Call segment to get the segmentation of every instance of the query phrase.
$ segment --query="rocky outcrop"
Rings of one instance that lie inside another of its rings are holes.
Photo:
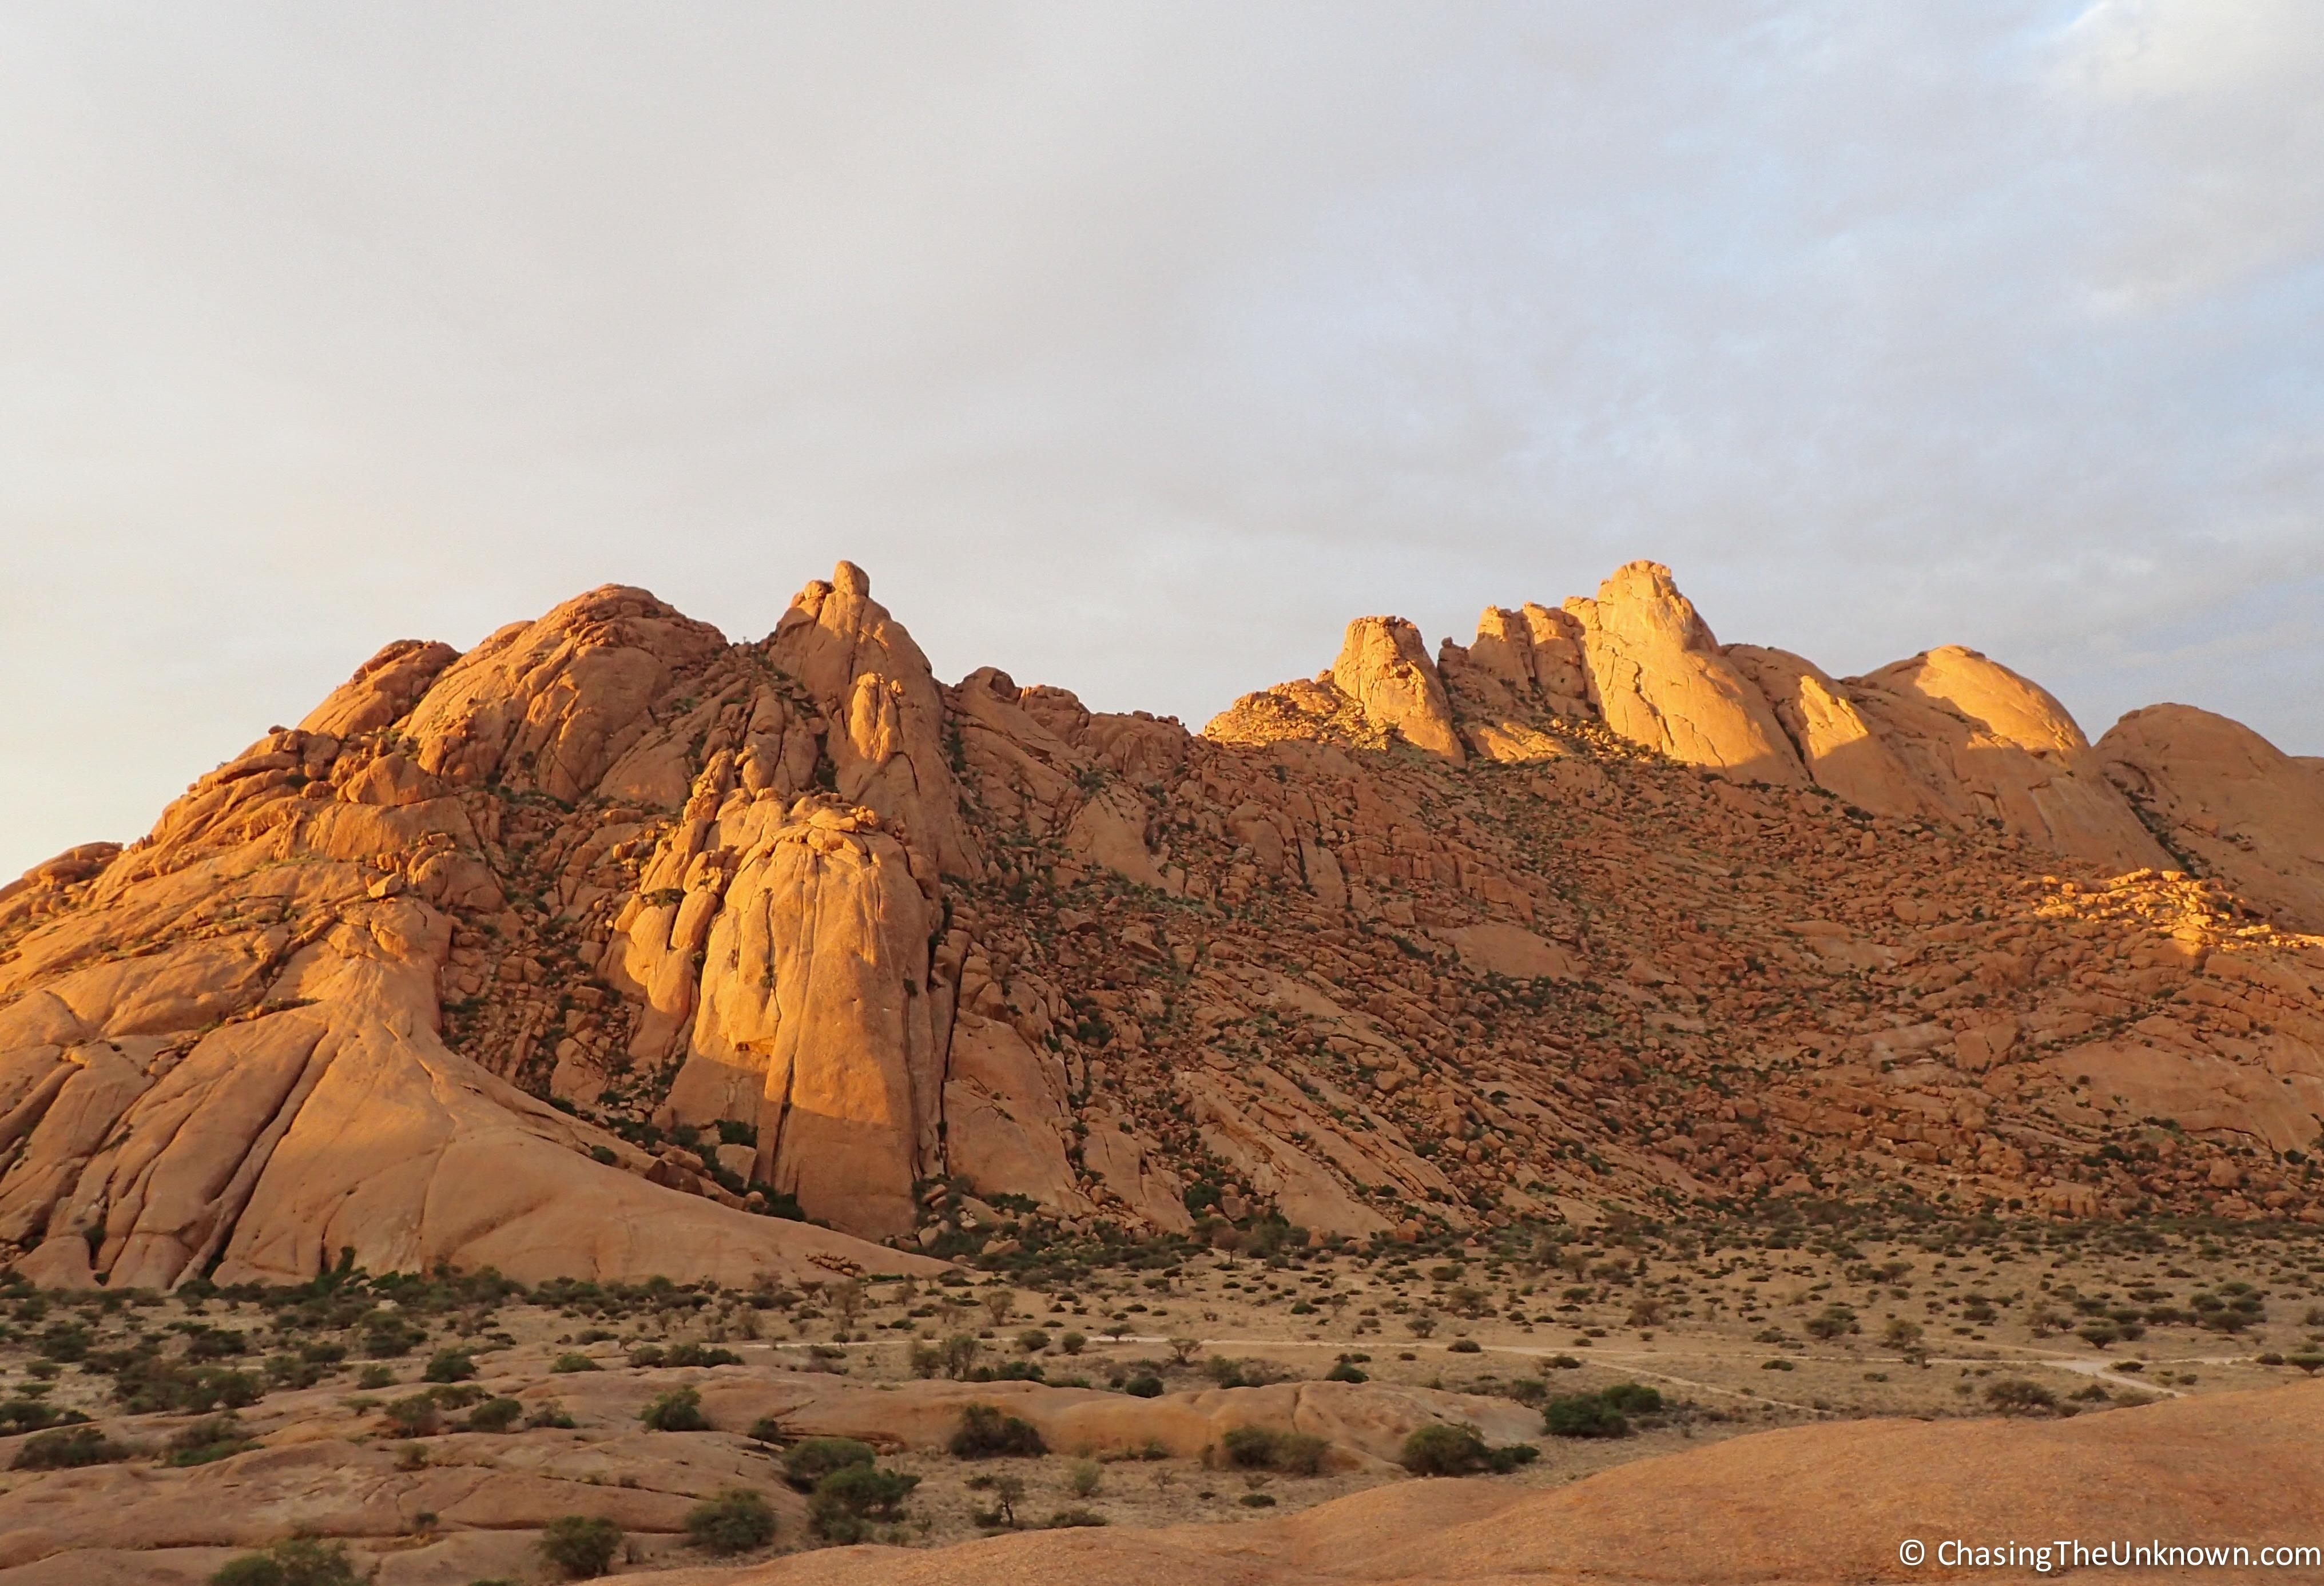
[[[1596,599],[1568,599],[1563,610],[1577,624],[1594,705],[1612,732],[1656,753],[1740,779],[1796,786],[1808,779],[1767,701],[1726,657],[1690,601],[1677,591],[1666,567],[1637,561],[1619,569],[1601,585]]]
[[[2172,706],[2132,716],[2094,752],[2054,699],[1984,657],[1946,649],[1848,681],[1779,650],[1721,646],[1660,567],[1622,568],[1591,602],[1489,609],[1474,641],[1430,662],[1408,622],[1360,620],[1327,674],[1245,696],[1197,737],[1169,718],[1090,712],[1074,695],[981,669],[947,689],[853,566],[806,588],[765,642],[733,645],[635,589],[601,588],[451,659],[439,646],[392,645],[294,730],[273,730],[190,787],[137,844],[75,848],[0,890],[0,1242],[42,1280],[168,1286],[199,1271],[294,1278],[353,1249],[367,1266],[495,1263],[516,1274],[746,1276],[800,1262],[904,1263],[850,1233],[934,1250],[1188,1231],[1234,1241],[1277,1220],[1317,1240],[1505,1223],[1594,1201],[1909,1191],[2082,1216],[2140,1209],[2324,1219],[2324,1194],[2293,1157],[2324,1114],[2324,952],[2293,928],[2313,919],[2315,770],[2218,720]]]
[[[2285,755],[2248,727],[2192,706],[2165,704],[2129,713],[2101,738],[2095,752],[2107,776],[2143,810],[2171,847],[2204,873],[2217,877],[2290,929],[2324,935],[2324,782],[2310,762]]]
[[[899,828],[905,846],[936,871],[969,874],[981,863],[959,815],[958,800],[943,747],[944,705],[927,661],[910,636],[871,595],[869,578],[853,564],[842,562],[829,583],[812,581],[797,596],[763,648],[770,661],[803,684],[835,727],[825,742],[840,797],[872,808]]]
[[[1947,813],[1850,699],[1845,688],[1812,663],[1784,650],[1730,644],[1722,653],[1768,702],[1812,780],[1857,807],[1885,816],[1941,817]]]
[[[420,765],[458,787],[496,781],[512,790],[535,790],[568,804],[595,790],[603,775],[651,727],[650,706],[678,676],[706,664],[725,648],[717,630],[685,618],[642,590],[608,585],[559,606],[537,622],[504,627],[440,673],[403,723],[403,733],[417,742]]]
[[[2168,868],[2172,862],[2105,776],[2075,721],[2047,691],[1976,651],[1947,645],[1849,681],[1850,697],[1925,789],[1957,820],[1997,820],[2007,830],[2067,855],[2121,872],[2145,867]]]
[[[1396,617],[1364,617],[1350,622],[1329,677],[1332,686],[1352,699],[1367,718],[1425,752],[1458,765],[1466,759],[1440,677],[1416,627]]]
[[[694,1022],[690,1052],[670,1095],[669,1111],[683,1122],[745,1121],[757,1136],[754,1177],[796,1197],[810,1215],[863,1234],[895,1235],[913,1231],[915,1182],[938,1171],[943,1061],[929,966],[935,916],[899,843],[872,809],[809,798],[763,839],[742,853],[722,897],[691,893],[676,918],[677,952],[698,938],[704,945],[700,1013]],[[712,899],[692,912],[699,926],[686,923],[694,897]]]

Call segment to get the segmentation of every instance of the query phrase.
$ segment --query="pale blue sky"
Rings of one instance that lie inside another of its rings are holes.
[[[0,23],[0,876],[78,840],[134,837],[187,780],[309,705],[389,638],[475,639],[595,582],[636,581],[740,638],[766,632],[798,584],[851,556],[950,678],[982,664],[1199,723],[1238,693],[1327,664],[1346,617],[1386,610],[1465,638],[1481,604],[1586,594],[1620,560],[1667,560],[1722,638],[1784,645],[1849,673],[1948,641],[1973,644],[2049,685],[2096,737],[2124,709],[2169,697],[2237,715],[2295,752],[2324,753],[2324,36],[2310,0],[1488,5],[38,5],[18,2]]]

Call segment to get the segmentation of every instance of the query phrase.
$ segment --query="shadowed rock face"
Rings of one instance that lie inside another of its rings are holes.
[[[2172,705],[2133,715],[2095,750],[2046,692],[1974,652],[1945,648],[1850,680],[1779,650],[1720,644],[1663,567],[1637,563],[1584,601],[1489,608],[1473,643],[1429,655],[1409,622],[1360,619],[1329,673],[1246,696],[1201,734],[982,670],[947,688],[853,566],[807,586],[765,641],[736,645],[633,588],[596,589],[456,656],[440,644],[391,644],[293,730],[274,730],[191,787],[137,844],[77,847],[0,890],[0,1244],[42,1280],[166,1286],[202,1271],[295,1279],[353,1252],[370,1268],[493,1262],[519,1276],[745,1276],[803,1263],[911,1265],[846,1234],[955,1251],[994,1236],[962,1213],[966,1193],[1052,1231],[1185,1230],[1199,1213],[1358,1235],[1552,1213],[1572,1201],[1910,1187],[2081,1214],[2142,1204],[2310,1213],[2316,1185],[2284,1165],[2324,1123],[2324,982],[2318,774],[2233,724]],[[2153,1116],[2190,1131],[2174,1155],[2094,1160]],[[844,1233],[753,1213],[788,1204]]]

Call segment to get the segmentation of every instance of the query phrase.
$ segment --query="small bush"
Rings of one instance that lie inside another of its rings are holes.
[[[42,1433],[31,1438],[20,1448],[11,1465],[11,1470],[48,1471],[79,1468],[118,1462],[129,1457],[130,1450],[106,1438],[94,1426],[83,1425]]]
[[[1420,1476],[1460,1476],[1486,1467],[1489,1448],[1476,1432],[1467,1427],[1438,1424],[1420,1427],[1408,1435],[1402,1447],[1399,1462],[1411,1473]]]
[[[1466,1338],[1459,1338],[1447,1346],[1448,1352],[1458,1353],[1481,1353],[1481,1346],[1475,1339]]]
[[[86,1422],[89,1418],[77,1411],[60,1410],[40,1400],[19,1398],[0,1403],[0,1436],[14,1435],[59,1425]]]
[[[1068,1469],[1068,1486],[1074,1496],[1082,1498],[1090,1498],[1097,1492],[1102,1481],[1102,1467],[1094,1460],[1082,1459],[1074,1462]]]
[[[709,1430],[709,1424],[700,1409],[700,1397],[696,1388],[685,1388],[658,1395],[640,1412],[640,1419],[647,1429],[663,1432],[691,1432]]]
[[[834,1542],[849,1543],[861,1540],[869,1520],[894,1521],[902,1517],[902,1503],[918,1483],[918,1477],[883,1470],[871,1464],[850,1464],[832,1471],[817,1482],[809,1505],[810,1521],[818,1534]]]
[[[1551,1435],[1571,1438],[1618,1438],[1630,1435],[1631,1426],[1622,1411],[1600,1394],[1576,1394],[1554,1397],[1544,1406],[1544,1430]]]
[[[602,1517],[569,1515],[553,1518],[544,1529],[537,1546],[545,1562],[569,1578],[586,1579],[605,1575],[624,1540],[624,1533],[613,1520]]]
[[[601,1370],[599,1364],[589,1356],[576,1351],[558,1355],[551,1363],[549,1369],[552,1373],[573,1373]]]
[[[1362,1383],[1369,1380],[1369,1375],[1350,1362],[1344,1360],[1336,1362],[1324,1377],[1324,1380],[1351,1383]]]
[[[959,1425],[948,1445],[954,1456],[966,1460],[994,1457],[1037,1457],[1047,1452],[1038,1431],[1028,1423],[988,1405],[973,1404],[964,1406]]]
[[[392,1429],[400,1435],[407,1437],[423,1437],[436,1434],[441,1428],[441,1408],[434,1395],[421,1393],[390,1401],[384,1407],[384,1413]]]
[[[431,1356],[422,1374],[424,1381],[447,1384],[468,1380],[477,1376],[477,1369],[468,1351],[447,1349]]]
[[[869,1467],[876,1463],[876,1452],[871,1446],[857,1440],[835,1437],[821,1437],[804,1440],[789,1449],[783,1457],[785,1478],[799,1490],[812,1490],[823,1478],[837,1471],[854,1466]]]
[[[1615,1384],[1602,1390],[1600,1396],[1609,1405],[1622,1414],[1642,1415],[1660,1413],[1665,1407],[1664,1397],[1655,1388],[1633,1382]]]
[[[2029,1379],[2015,1378],[2002,1378],[1987,1385],[1984,1395],[1989,1404],[2005,1415],[2037,1415],[2055,1413],[2058,1407],[2056,1397],[2051,1390]]]
[[[761,1415],[754,1421],[744,1434],[752,1441],[770,1445],[778,1445],[788,1442],[788,1436],[776,1415]]]
[[[576,1424],[558,1400],[545,1400],[539,1404],[526,1417],[525,1425],[528,1429],[573,1429]]]
[[[731,1350],[689,1342],[672,1346],[664,1355],[659,1363],[670,1367],[710,1367],[742,1363],[742,1357]]]
[[[209,1576],[210,1586],[358,1586],[361,1580],[341,1543],[323,1544],[310,1537],[291,1537],[272,1544],[265,1551],[234,1559]]]
[[[1165,1392],[1165,1386],[1159,1378],[1149,1373],[1132,1377],[1123,1385],[1122,1391],[1129,1396],[1148,1398],[1158,1397]]]
[[[692,1508],[686,1518],[687,1530],[695,1545],[716,1554],[735,1554],[763,1546],[774,1537],[777,1530],[777,1516],[762,1496],[748,1488],[730,1488]]]
[[[1076,1506],[1057,1511],[1047,1523],[1047,1528],[1056,1529],[1106,1526],[1109,1522],[1104,1515],[1088,1508]]]
[[[1048,1349],[1051,1341],[1048,1334],[1040,1329],[1027,1329],[1019,1333],[1016,1342],[1019,1351],[1028,1354],[1038,1354]]]
[[[1267,1427],[1247,1426],[1229,1429],[1222,1436],[1222,1446],[1229,1463],[1240,1468],[1269,1468],[1273,1462],[1277,1433]]]
[[[172,1434],[161,1462],[172,1468],[187,1468],[209,1463],[246,1451],[257,1445],[246,1437],[239,1418],[230,1413],[205,1417]]]
[[[467,1417],[466,1429],[474,1433],[504,1434],[513,1430],[523,1414],[523,1406],[514,1397],[496,1397],[486,1400],[474,1408]]]
[[[364,1368],[358,1375],[357,1383],[358,1388],[366,1390],[381,1389],[395,1385],[394,1373],[386,1366],[374,1365]]]
[[[1086,1346],[1088,1341],[1085,1335],[1078,1332],[1065,1332],[1059,1340],[1058,1346],[1065,1354],[1071,1356],[1079,1355]]]

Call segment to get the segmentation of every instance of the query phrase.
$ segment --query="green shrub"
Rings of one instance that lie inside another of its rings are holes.
[[[1222,1436],[1222,1442],[1229,1464],[1243,1468],[1269,1468],[1273,1463],[1277,1434],[1270,1428],[1256,1426],[1230,1428]]]
[[[1325,1375],[1324,1380],[1351,1383],[1362,1383],[1369,1380],[1368,1374],[1350,1362],[1342,1360],[1336,1363]]]
[[[546,1563],[570,1578],[594,1578],[606,1574],[625,1537],[620,1526],[608,1518],[568,1515],[551,1519],[536,1545]]]
[[[78,1425],[69,1428],[43,1432],[29,1439],[19,1450],[11,1465],[11,1470],[48,1471],[78,1468],[118,1462],[129,1457],[130,1450],[103,1435],[94,1425]]]
[[[1037,1457],[1047,1452],[1039,1433],[1030,1424],[986,1404],[969,1404],[963,1408],[959,1424],[948,1445],[955,1458],[974,1459],[991,1457]]]
[[[359,1586],[360,1580],[341,1543],[323,1544],[310,1537],[291,1537],[276,1542],[263,1552],[234,1559],[209,1576],[210,1586]]]
[[[374,1319],[367,1324],[364,1339],[364,1353],[375,1360],[396,1358],[409,1354],[413,1347],[425,1339],[425,1331],[395,1316],[389,1315]]]
[[[172,1434],[161,1462],[169,1467],[186,1468],[209,1463],[246,1451],[257,1445],[246,1436],[238,1417],[230,1413],[205,1417]]]
[[[573,1373],[601,1370],[599,1364],[589,1356],[576,1351],[559,1354],[551,1363],[549,1369],[552,1373]]]
[[[777,1530],[777,1516],[762,1496],[748,1488],[730,1488],[695,1506],[686,1517],[686,1526],[694,1544],[715,1554],[735,1554],[763,1546],[772,1539]]]
[[[1600,1396],[1610,1406],[1621,1414],[1642,1415],[1659,1413],[1665,1407],[1663,1397],[1655,1388],[1633,1382],[1614,1384],[1602,1390]]]
[[[2005,1415],[2035,1415],[2054,1413],[2058,1407],[2056,1397],[2050,1389],[2028,1379],[2017,1378],[2002,1378],[1989,1384],[1985,1390],[1986,1400]]]
[[[1077,1506],[1056,1511],[1047,1523],[1047,1528],[1056,1529],[1096,1526],[1102,1526],[1110,1523],[1104,1515],[1089,1508]]]
[[[1157,1397],[1165,1392],[1165,1386],[1159,1378],[1151,1374],[1141,1374],[1131,1378],[1123,1385],[1122,1391],[1129,1396],[1148,1398]]]
[[[570,1415],[567,1413],[559,1401],[545,1400],[539,1404],[526,1417],[525,1425],[528,1429],[572,1429],[576,1425]]]
[[[423,1372],[423,1381],[447,1384],[467,1380],[477,1376],[477,1369],[468,1351],[457,1350],[445,1350],[431,1356]]]
[[[893,1521],[902,1518],[902,1503],[918,1483],[918,1477],[880,1469],[875,1465],[851,1463],[831,1471],[817,1481],[809,1504],[810,1521],[816,1532],[829,1540],[844,1544],[861,1540],[870,1520]]]
[[[523,1406],[514,1397],[495,1397],[484,1401],[471,1411],[466,1421],[466,1429],[473,1432],[496,1434],[507,1433],[513,1430],[523,1413]]]
[[[749,1439],[765,1444],[780,1444],[788,1441],[788,1435],[776,1415],[761,1415],[753,1422],[745,1434]]]
[[[1631,1427],[1622,1411],[1600,1394],[1579,1394],[1554,1397],[1544,1406],[1544,1430],[1551,1435],[1572,1438],[1617,1438],[1629,1435]]]
[[[1447,1346],[1448,1352],[1462,1353],[1481,1353],[1481,1345],[1475,1340],[1469,1338],[1459,1338]]]
[[[708,1431],[709,1424],[701,1412],[699,1393],[691,1388],[672,1390],[658,1396],[641,1411],[640,1419],[648,1429],[665,1432]]]
[[[1072,1356],[1080,1354],[1086,1346],[1088,1341],[1085,1335],[1078,1332],[1070,1331],[1064,1333],[1058,1341],[1058,1346],[1065,1354]]]
[[[742,1356],[730,1350],[687,1342],[671,1347],[663,1356],[659,1363],[670,1367],[708,1367],[742,1363]]]
[[[1405,1440],[1398,1461],[1412,1474],[1422,1476],[1458,1476],[1486,1467],[1488,1447],[1474,1430],[1462,1426],[1437,1424],[1417,1428]]]
[[[441,1407],[433,1394],[420,1393],[388,1402],[383,1411],[391,1425],[398,1434],[407,1437],[423,1437],[434,1434],[441,1429]]]
[[[1221,1440],[1229,1464],[1241,1468],[1275,1470],[1303,1476],[1319,1473],[1330,1447],[1327,1440],[1313,1434],[1252,1426],[1230,1429]]]
[[[84,1423],[89,1418],[77,1411],[60,1410],[40,1400],[19,1398],[0,1403],[0,1436],[14,1435],[62,1425]]]
[[[837,1437],[820,1437],[804,1440],[787,1451],[782,1461],[786,1479],[799,1490],[812,1490],[823,1478],[839,1470],[855,1466],[870,1467],[876,1462],[876,1452],[871,1446],[857,1440]]]

